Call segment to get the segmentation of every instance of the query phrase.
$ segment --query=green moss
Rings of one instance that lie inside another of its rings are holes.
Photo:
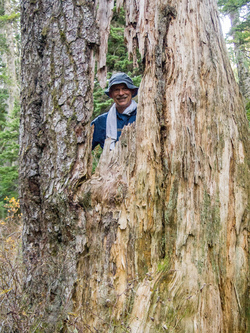
[[[245,162],[245,163],[238,164],[237,167],[237,175],[236,173],[237,184],[244,188],[247,188],[249,183],[249,164],[247,158]]]
[[[197,262],[196,266],[199,274],[202,274],[204,267],[204,260],[197,260]]]
[[[177,189],[178,183],[177,185],[177,180],[175,180],[173,185],[171,188],[170,193],[169,200],[167,204],[167,207],[165,211],[165,220],[167,224],[173,224],[175,223],[174,216],[173,211],[174,213],[177,203],[177,197],[178,193]]]
[[[210,212],[211,202],[210,196],[206,190],[204,192],[203,201],[203,205],[201,215],[201,222],[202,224],[206,224],[207,221],[210,220],[210,215],[209,217]]]
[[[164,248],[162,247],[161,251],[162,255],[166,256],[167,255],[170,259],[175,248],[176,237],[177,229],[177,221],[176,208],[177,204],[178,188],[178,182],[179,181],[175,180],[171,188],[169,196],[169,199],[165,208],[164,214],[163,225],[164,234],[161,240],[161,243]]]
[[[64,31],[60,30],[60,36],[63,43],[67,42],[66,41],[66,36]]]
[[[204,228],[205,234],[205,240],[207,240],[207,244],[212,247],[212,246],[216,244],[218,240],[218,235],[220,228],[220,209],[219,194],[217,191],[217,195],[213,204],[212,203],[210,194],[205,190],[204,192],[203,203],[201,213],[201,223],[206,227]]]
[[[220,211],[220,203],[219,192],[218,190],[216,196],[211,196],[206,189],[204,193],[200,216],[201,216],[201,227],[202,233],[200,239],[201,244],[200,247],[200,257],[197,261],[196,265],[199,274],[202,274],[207,264],[207,260],[204,259],[209,257],[209,260],[211,264],[214,272],[218,281],[220,275],[220,271],[218,259],[219,257],[221,247],[220,246],[220,232],[221,228]]]
[[[190,298],[188,294],[180,288],[180,292],[176,292],[174,297],[169,289],[169,285],[175,277],[175,270],[170,270],[160,273],[159,277],[155,284],[152,294],[150,302],[151,306],[148,312],[148,317],[152,319],[157,318],[157,320],[153,320],[150,324],[151,328],[150,332],[182,332],[181,322],[183,318],[188,317],[192,317],[196,310],[196,304],[193,300],[193,298]]]
[[[41,35],[44,37],[46,37],[48,32],[48,28],[46,27],[45,26],[42,30]]]
[[[72,108],[76,99],[76,95],[75,97],[74,95],[70,103],[70,107]]]
[[[86,191],[86,193],[85,191],[80,199],[79,197],[79,203],[82,207],[86,209],[90,209],[91,207],[91,191]]]
[[[165,272],[169,270],[170,266],[170,259],[166,256],[162,261],[158,263],[157,270],[159,272]]]
[[[131,331],[131,330],[127,324],[126,326],[126,323],[122,320],[113,319],[111,325],[113,330],[112,331],[112,332],[121,333],[130,333]],[[111,331],[107,329],[107,332],[111,332]]]
[[[53,114],[55,110],[59,110],[57,111],[61,110],[61,108],[58,103],[58,91],[55,89],[53,89],[51,93],[52,94],[53,104],[53,110],[52,114]]]

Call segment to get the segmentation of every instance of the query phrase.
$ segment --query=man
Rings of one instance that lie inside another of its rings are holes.
[[[121,134],[122,129],[124,126],[134,122],[136,120],[137,104],[132,98],[136,96],[138,92],[138,87],[134,86],[131,78],[127,74],[123,73],[117,73],[112,76],[109,82],[108,88],[105,92],[108,96],[114,100],[114,103],[108,112],[101,115],[92,121],[91,125],[94,125],[94,131],[92,145],[92,150],[99,144],[103,149],[104,145],[105,139],[110,137],[111,141],[110,150],[114,149],[116,140],[117,142]]]

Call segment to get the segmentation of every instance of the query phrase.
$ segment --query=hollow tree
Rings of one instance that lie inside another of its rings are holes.
[[[93,1],[53,1],[41,0],[36,2],[22,2],[22,109],[20,162],[21,202],[24,219],[24,252],[27,271],[26,287],[33,305],[46,295],[48,305],[43,313],[47,324],[55,325],[64,316],[63,309],[70,309],[77,318],[77,328],[79,332],[233,332],[246,332],[247,328],[248,249],[247,245],[248,219],[247,202],[248,196],[249,154],[248,127],[242,100],[230,66],[221,32],[215,0],[155,1],[116,1],[118,7],[124,5],[126,12],[126,39],[129,51],[135,58],[137,46],[143,59],[145,69],[139,92],[138,114],[136,125],[126,127],[114,150],[110,152],[106,144],[95,174],[91,175],[91,129],[89,124],[92,111],[92,92],[95,55],[99,60],[98,70],[101,83],[105,83],[105,53],[113,2],[101,0],[95,9]]]

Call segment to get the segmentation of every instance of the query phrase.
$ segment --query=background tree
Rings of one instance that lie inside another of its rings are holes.
[[[241,0],[219,0],[219,5],[221,10],[224,15],[229,15],[231,22],[231,29],[229,35],[232,39],[228,39],[228,43],[233,43],[234,51],[234,57],[237,68],[237,74],[239,82],[240,89],[245,99],[245,102],[248,118],[250,121],[250,73],[249,69],[250,65],[250,6],[249,1]]]
[[[0,78],[0,122],[0,207],[1,217],[6,216],[7,212],[4,208],[5,203],[4,198],[8,196],[11,197],[17,197],[18,165],[18,152],[19,148],[18,144],[19,126],[19,112],[20,108],[19,93],[19,77],[20,67],[19,63],[20,55],[20,40],[19,17],[20,15],[18,5],[16,1],[5,0],[0,2],[0,65],[1,69]]]
[[[114,151],[105,148],[95,174],[91,176],[91,130],[89,125],[93,108],[94,51],[102,62],[98,67],[99,75],[104,82],[103,54],[106,44],[113,5],[112,1],[99,1],[97,30],[96,9],[92,1],[80,2],[67,0],[60,2],[41,1],[22,3],[22,99],[20,167],[21,205],[24,218],[24,250],[27,272],[25,281],[31,304],[48,302],[42,317],[48,331],[62,330],[71,331],[67,321],[67,313],[75,318],[75,329],[82,331],[118,332],[122,330],[134,332],[246,332],[248,272],[247,257],[248,213],[247,209],[249,169],[249,146],[248,125],[242,100],[231,69],[221,31],[215,1],[184,0],[180,2],[148,1],[141,0],[134,3],[119,1],[118,6],[124,4],[126,15],[126,37],[129,52],[135,56],[137,45],[145,68],[139,94],[138,116],[136,125],[126,127]]]

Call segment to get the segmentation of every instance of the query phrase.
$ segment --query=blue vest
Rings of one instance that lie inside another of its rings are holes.
[[[106,123],[108,112],[101,115],[94,119],[91,123],[91,125],[94,125],[94,129],[92,145],[92,149],[94,149],[99,143],[102,149],[103,148],[106,137]],[[118,141],[122,131],[123,127],[134,122],[136,119],[137,108],[130,115],[120,114],[116,109],[117,119],[117,141]]]

